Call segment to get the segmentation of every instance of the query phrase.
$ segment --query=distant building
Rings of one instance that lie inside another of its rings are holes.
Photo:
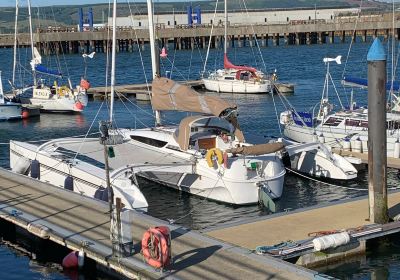
[[[360,10],[357,8],[325,8],[323,9],[305,9],[265,10],[252,10],[247,13],[244,11],[235,11],[229,12],[228,19],[230,25],[266,24],[283,23],[288,23],[292,21],[323,20],[334,20],[337,15],[342,14],[357,14]],[[181,12],[179,13],[162,13],[154,15],[154,23],[165,27],[165,28],[188,24],[188,16],[186,12]],[[134,16],[123,17],[119,17],[115,20],[118,27],[124,27],[147,28],[148,24],[147,15],[132,15]],[[224,21],[224,13],[220,11],[214,16],[214,12],[204,11],[201,15],[202,19],[201,20],[202,24],[222,25]],[[112,26],[112,18],[108,18],[108,25]]]

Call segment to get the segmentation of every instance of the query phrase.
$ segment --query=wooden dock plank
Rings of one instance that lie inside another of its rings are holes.
[[[278,244],[283,241],[292,240],[297,241],[309,238],[308,233],[319,231],[336,230],[354,228],[364,225],[371,224],[368,220],[368,198],[336,204],[329,206],[316,208],[305,211],[291,212],[261,219],[258,221],[229,226],[219,229],[212,230],[206,233],[210,236],[229,243],[251,249],[255,249],[257,246]],[[400,192],[393,193],[388,196],[388,203],[389,207],[394,207],[400,205]]]
[[[23,176],[0,169],[0,209],[1,217],[24,227],[31,223],[44,225],[52,229],[50,239],[72,249],[79,249],[82,241],[88,242],[89,246],[84,248],[86,254],[97,261],[122,272],[132,278],[139,275],[143,278],[207,279],[311,279],[318,273],[269,257],[259,256],[239,247],[217,241],[217,240],[177,226],[169,225],[172,235],[172,246],[174,262],[169,271],[161,273],[144,264],[140,253],[140,241],[145,230],[152,226],[159,225],[167,225],[164,221],[139,213],[135,213],[133,232],[136,252],[133,257],[116,260],[110,257],[111,251],[111,243],[109,239],[109,219],[107,203],[88,198],[72,192]],[[20,211],[22,215],[9,215],[14,210]]]
[[[360,159],[361,159],[362,163],[367,164],[368,164],[368,154],[366,153],[361,153],[352,151],[348,151],[341,149],[335,148],[331,150],[333,152],[340,155],[346,157],[344,156],[354,157]],[[387,166],[391,168],[400,169],[400,160],[399,158],[387,157]]]

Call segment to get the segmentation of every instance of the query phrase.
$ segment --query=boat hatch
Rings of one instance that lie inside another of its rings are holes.
[[[156,139],[146,137],[142,136],[132,135],[129,137],[133,140],[146,144],[159,148],[166,146],[167,142]]]
[[[330,117],[325,121],[324,125],[329,126],[338,126],[343,120],[342,118]]]

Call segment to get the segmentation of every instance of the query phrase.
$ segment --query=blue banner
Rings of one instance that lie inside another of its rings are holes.
[[[292,117],[296,125],[304,126],[304,124],[308,127],[313,127],[313,120],[312,115],[311,113],[303,112],[297,112],[297,114],[294,112],[292,112]]]

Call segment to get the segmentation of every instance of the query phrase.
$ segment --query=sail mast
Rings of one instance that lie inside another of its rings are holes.
[[[227,52],[227,24],[228,20],[227,5],[227,0],[225,0],[224,3],[224,53],[226,56]]]
[[[112,40],[112,51],[111,72],[111,83],[110,87],[111,91],[110,104],[110,122],[112,122],[113,118],[114,95],[115,93],[115,69],[116,49],[116,18],[117,0],[113,0],[113,18],[112,25],[113,23]]]
[[[27,1],[28,5],[28,12],[29,22],[30,34],[31,48],[32,60],[34,60],[35,59],[34,50],[33,30],[32,25],[31,7],[31,1],[29,0]],[[37,86],[36,73],[35,69],[35,65],[32,66],[32,71],[34,86]]]
[[[159,75],[158,70],[156,58],[156,52],[155,39],[154,32],[153,13],[152,0],[147,0],[148,16],[149,32],[149,36],[151,53],[152,73],[152,78],[154,79]],[[160,112],[156,110],[155,113],[155,119],[156,125],[160,125],[161,121]]]
[[[16,4],[15,21],[15,27],[14,42],[13,67],[12,85],[15,86],[16,67],[17,46],[17,40],[18,26],[18,22],[19,4],[19,0],[16,0]]]

